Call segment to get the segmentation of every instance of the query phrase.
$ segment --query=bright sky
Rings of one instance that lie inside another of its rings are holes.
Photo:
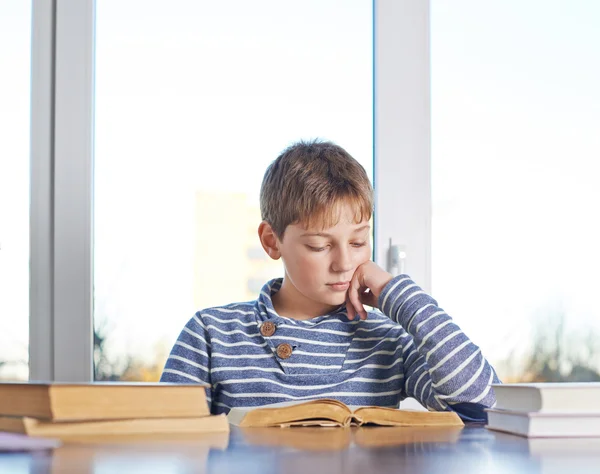
[[[193,281],[194,191],[247,192],[250,202],[257,202],[259,188],[266,166],[290,143],[300,138],[320,137],[334,140],[348,149],[372,174],[372,21],[369,1],[249,2],[213,2],[181,1],[171,3],[132,1],[99,1],[97,10],[96,139],[96,302],[106,306],[122,346],[147,354],[159,335],[172,342],[194,311],[192,288]],[[228,252],[219,246],[219,235],[228,232],[227,222],[207,223],[206,231],[214,235],[216,252]],[[340,23],[340,6],[344,5],[344,21]],[[241,295],[230,295],[231,300],[241,300]]]
[[[30,46],[30,4],[21,0],[3,0],[0,4],[0,360],[11,359],[27,360],[28,323],[29,319],[29,276],[28,267],[29,245],[29,114]]]
[[[499,1],[433,0],[431,20],[432,42],[432,148],[434,229],[433,246],[433,292],[440,303],[490,355],[506,353],[506,343],[526,347],[529,337],[526,323],[564,308],[570,329],[584,333],[588,325],[595,326],[600,337],[600,311],[595,301],[599,280],[597,269],[600,265],[600,220],[598,211],[600,167],[600,54],[600,2],[591,1]]]
[[[96,311],[110,314],[115,334],[114,349],[150,355],[155,341],[162,337],[172,341],[192,313],[193,199],[195,190],[244,191],[255,202],[264,169],[288,143],[299,138],[324,137],[345,146],[372,174],[372,24],[370,0],[282,2],[278,0],[211,2],[185,1],[99,0],[97,6],[95,267]],[[600,228],[597,215],[600,138],[600,61],[596,50],[600,40],[600,3],[591,0],[533,1],[433,0],[431,13],[432,55],[432,124],[434,215],[433,296],[492,357],[505,356],[505,341],[517,344],[522,322],[562,304],[575,328],[600,319],[592,300],[598,280]],[[28,260],[29,6],[20,0],[4,0],[0,6],[0,170],[0,355],[25,356],[28,315]],[[206,228],[216,236],[226,231],[226,222]]]

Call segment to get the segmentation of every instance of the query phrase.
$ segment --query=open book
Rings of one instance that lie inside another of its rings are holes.
[[[243,427],[298,426],[360,426],[366,424],[372,424],[384,426],[463,426],[463,422],[455,412],[435,412],[404,410],[372,406],[352,408],[339,401],[331,399],[320,399],[306,402],[287,404],[281,404],[251,409],[232,408],[228,416],[228,420],[231,424]]]

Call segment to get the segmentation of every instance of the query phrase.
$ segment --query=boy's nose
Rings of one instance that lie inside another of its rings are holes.
[[[353,264],[348,251],[343,250],[339,250],[336,254],[334,259],[332,263],[332,270],[337,273],[349,272],[353,268]]]

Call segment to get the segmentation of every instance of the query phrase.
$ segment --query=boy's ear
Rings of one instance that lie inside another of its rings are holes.
[[[280,251],[279,251],[277,238],[272,228],[268,222],[262,221],[258,229],[258,233],[261,244],[263,248],[270,257],[275,260],[279,259],[281,255]]]

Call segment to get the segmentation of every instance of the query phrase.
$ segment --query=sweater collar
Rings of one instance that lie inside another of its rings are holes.
[[[272,300],[272,296],[279,291],[283,282],[283,278],[277,278],[269,281],[263,286],[257,299],[256,306],[262,320],[270,320],[274,322],[302,325],[313,326],[327,319],[336,319],[342,322],[348,322],[346,315],[346,305],[342,304],[333,311],[327,314],[319,316],[306,320],[299,320],[279,315],[274,308]]]

